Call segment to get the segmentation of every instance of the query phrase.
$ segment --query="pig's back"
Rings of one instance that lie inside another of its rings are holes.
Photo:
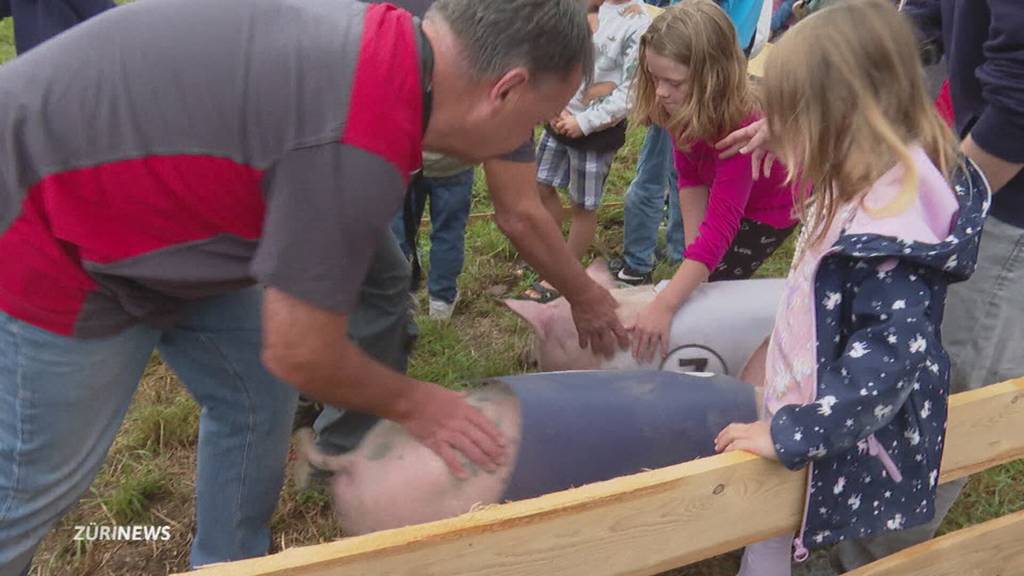
[[[784,279],[756,279],[750,280],[720,281],[701,285],[675,314],[670,330],[669,353],[661,364],[661,369],[679,372],[708,372],[737,376],[751,354],[772,331],[776,308],[784,287]]]
[[[723,376],[706,377],[651,370],[636,371],[589,371],[534,374],[503,378],[519,399],[522,430],[518,456],[504,494],[504,500],[518,500],[641,471],[675,464],[714,453],[714,438],[725,425],[735,421],[748,422],[757,419],[753,387],[732,378]]]

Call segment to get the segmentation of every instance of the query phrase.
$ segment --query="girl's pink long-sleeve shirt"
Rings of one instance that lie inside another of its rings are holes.
[[[769,177],[754,180],[751,171],[751,155],[739,153],[725,160],[719,158],[713,142],[699,141],[693,143],[687,152],[675,148],[675,164],[678,174],[678,184],[681,195],[684,188],[703,186],[708,187],[708,202],[706,214],[693,245],[686,248],[685,257],[705,264],[710,271],[715,269],[732,243],[743,217],[781,230],[797,223],[792,215],[794,186],[785,184],[787,170],[777,161],[773,166]],[[741,125],[746,126],[757,120],[759,116],[751,115]]]

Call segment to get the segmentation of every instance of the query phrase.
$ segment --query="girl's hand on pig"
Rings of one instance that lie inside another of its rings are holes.
[[[732,423],[721,431],[715,439],[715,448],[717,452],[724,452],[738,450],[743,450],[769,459],[778,461],[771,435],[769,420],[760,420],[751,424]]]
[[[505,461],[505,443],[501,434],[494,424],[478,410],[467,403],[463,395],[434,384],[419,382],[422,386],[414,395],[409,414],[399,422],[412,437],[438,454],[457,478],[464,479],[470,477],[467,471],[460,463],[455,451],[461,452],[471,462],[492,473]]]
[[[675,310],[667,308],[656,298],[639,311],[634,323],[631,328],[633,344],[633,355],[639,362],[648,363],[654,360],[656,353],[661,358],[668,354],[669,331]]]

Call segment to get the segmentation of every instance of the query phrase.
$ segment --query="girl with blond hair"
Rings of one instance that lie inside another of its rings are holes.
[[[643,362],[650,362],[658,352],[667,354],[668,330],[674,313],[702,282],[748,278],[784,242],[796,225],[792,212],[794,183],[787,182],[785,168],[777,165],[769,177],[755,181],[751,175],[749,155],[738,155],[726,160],[719,159],[713,144],[727,134],[760,118],[747,80],[746,63],[729,16],[712,0],[688,0],[669,8],[655,19],[641,39],[636,101],[633,116],[637,122],[658,124],[668,130],[674,141],[680,203],[686,239],[685,258],[670,282],[638,316],[633,328],[634,355]]]
[[[730,424],[715,439],[718,450],[746,450],[781,462],[790,469],[808,469],[808,489],[800,532],[747,547],[741,575],[788,575],[790,543],[799,562],[807,557],[809,548],[926,523],[934,514],[934,498],[943,448],[950,365],[939,334],[948,284],[966,279],[973,272],[980,234],[990,196],[987,182],[974,164],[957,158],[952,135],[927,97],[913,31],[888,0],[855,0],[830,6],[800,22],[783,37],[767,61],[763,87],[770,148],[789,169],[789,178],[808,183],[796,201],[804,224],[770,338],[751,360],[743,377],[764,388],[764,416],[753,424]]]

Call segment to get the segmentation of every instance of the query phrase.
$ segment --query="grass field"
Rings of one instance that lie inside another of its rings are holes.
[[[145,374],[125,422],[98,478],[77,506],[50,532],[38,551],[33,576],[78,575],[154,575],[187,569],[189,546],[194,525],[193,484],[198,408],[172,374],[155,357]],[[497,296],[518,293],[527,281],[514,276],[517,253],[489,220],[472,223],[467,233],[467,262],[460,282],[463,298],[453,320],[438,324],[420,315],[421,337],[409,370],[414,376],[455,387],[477,378],[525,371],[519,355],[527,344],[528,329],[501,305]],[[941,529],[945,532],[1024,508],[1024,461],[1017,461],[975,476]],[[316,491],[297,491],[289,479],[273,522],[273,550],[334,540],[342,536],[332,522],[326,496]],[[171,538],[165,542],[73,542],[74,526],[94,524],[101,525],[153,524],[171,526]],[[619,202],[631,176],[642,133],[634,129],[614,165],[605,202]],[[622,208],[604,209],[594,255],[615,256],[622,245]],[[734,574],[736,557],[725,556],[671,572],[674,576],[691,575],[722,576]],[[761,271],[761,275],[780,276],[786,273],[792,246],[786,246]],[[0,22],[0,60],[14,57],[11,21]],[[482,179],[478,178],[473,212],[490,210]],[[669,277],[671,270],[663,266],[658,268],[657,277]],[[423,236],[422,247],[426,251],[430,241]],[[427,309],[421,293],[420,310]]]

